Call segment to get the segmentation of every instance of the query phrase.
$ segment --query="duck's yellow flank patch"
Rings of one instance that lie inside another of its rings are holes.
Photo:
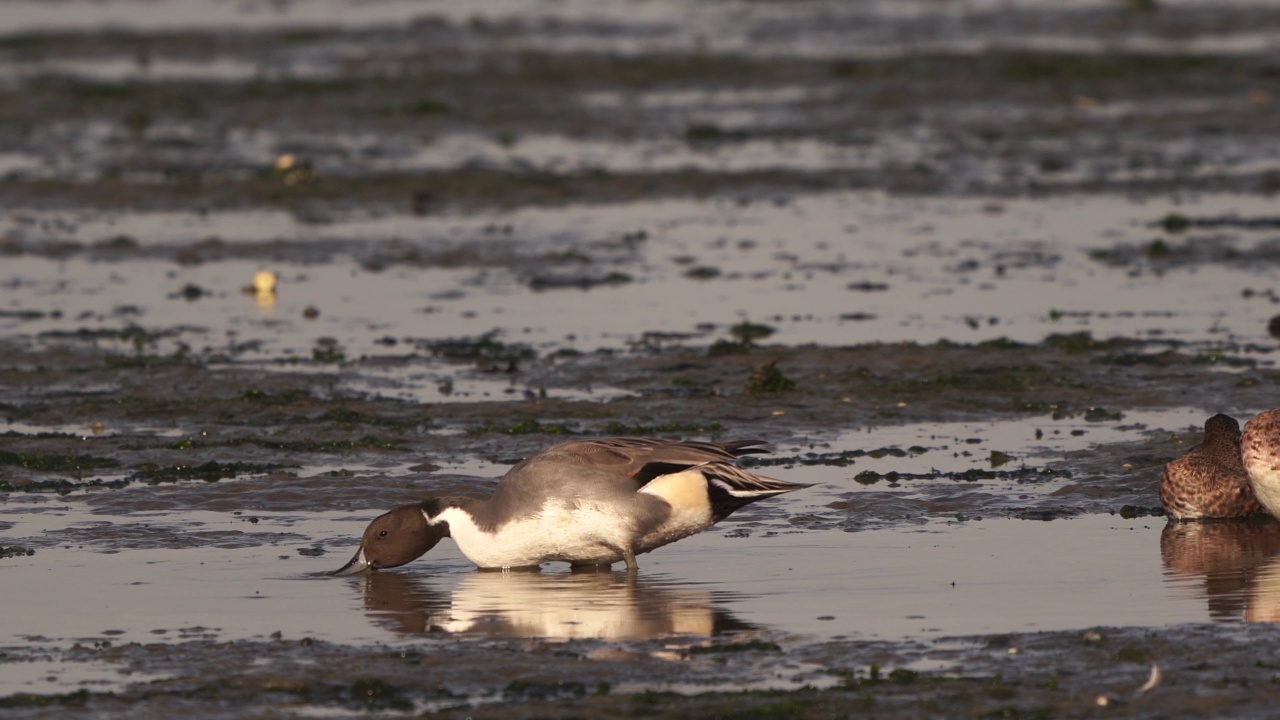
[[[673,507],[673,515],[703,522],[710,518],[711,510],[707,481],[701,471],[695,468],[658,477],[641,488],[640,492],[656,495],[667,501]]]

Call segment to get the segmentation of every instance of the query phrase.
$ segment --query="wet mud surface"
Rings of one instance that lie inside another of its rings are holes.
[[[7,3],[0,11],[0,701],[4,717],[408,717],[822,717],[870,714],[900,717],[1267,716],[1275,693],[1280,524],[1270,520],[1166,525],[1156,494],[1162,465],[1199,441],[1203,419],[1222,411],[1243,420],[1276,403],[1279,245],[1275,12],[1245,3],[1014,3],[497,3],[481,12],[449,3],[206,3]],[[773,452],[747,461],[760,472],[815,487],[747,507],[713,529],[640,558],[641,572],[477,573],[449,542],[401,570],[356,579],[324,577],[346,561],[371,516],[430,494],[483,494],[520,457],[571,436],[602,435],[767,439]],[[261,270],[275,273],[274,292],[254,291]]]

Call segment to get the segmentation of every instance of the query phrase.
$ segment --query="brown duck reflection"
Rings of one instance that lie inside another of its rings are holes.
[[[1240,521],[1170,522],[1161,534],[1161,553],[1167,581],[1202,580],[1195,594],[1207,598],[1210,619],[1221,621],[1280,622],[1280,524],[1272,518]]]
[[[464,576],[452,592],[435,589],[427,577],[403,573],[372,573],[363,578],[364,607],[373,623],[399,633],[412,634],[435,632],[480,634],[492,637],[570,639],[640,640],[680,635],[710,636],[754,628],[717,606],[710,591],[664,587],[608,571],[546,574],[535,571],[478,571]]]
[[[375,624],[401,634],[420,634],[438,630],[441,624],[448,621],[450,608],[449,594],[433,588],[421,578],[395,573],[382,573],[372,572],[361,577],[365,612]]]

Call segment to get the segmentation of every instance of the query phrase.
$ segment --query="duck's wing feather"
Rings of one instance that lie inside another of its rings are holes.
[[[577,455],[587,462],[611,464],[622,463],[641,466],[650,462],[658,462],[690,466],[717,460],[731,461],[742,455],[769,452],[760,446],[766,442],[754,439],[719,442],[662,440],[656,438],[609,437],[566,442],[543,452]]]
[[[810,484],[793,483],[759,475],[731,464],[720,462],[707,463],[701,468],[704,475],[712,485],[735,497],[756,499],[780,494],[811,486]]]
[[[616,506],[646,499],[660,502],[656,497],[636,492],[657,478],[696,468],[706,480],[712,522],[719,520],[741,507],[759,499],[807,487],[755,474],[736,465],[737,458],[746,454],[763,451],[759,439],[722,442],[674,441],[645,438],[612,437],[569,441],[540,451],[514,466],[505,475],[491,499],[482,510],[488,523],[499,525],[504,519],[527,509],[544,508],[549,502],[570,504],[579,507],[591,505]],[[671,509],[663,502],[652,510],[663,517]],[[645,526],[643,517],[635,521]],[[655,515],[653,522],[662,520]]]
[[[708,496],[714,523],[718,522],[740,508],[757,500],[812,486],[808,484],[793,483],[759,475],[725,462],[711,462],[699,467],[708,484]]]
[[[766,452],[761,440],[739,440],[723,442],[676,441],[651,438],[607,437],[575,440],[556,445],[541,451],[513,466],[503,478],[500,488],[514,490],[516,486],[541,486],[573,479],[583,484],[582,490],[588,485],[603,484],[621,490],[633,491],[658,476],[709,463],[721,463],[729,467],[741,455]]]
[[[607,437],[571,441],[554,446],[532,456],[529,460],[553,460],[574,467],[587,467],[617,471],[629,476],[645,466],[654,463],[683,467],[689,467],[715,461],[732,461],[741,455],[768,452],[760,446],[766,443],[760,440],[741,440],[724,442],[676,441],[653,438]]]

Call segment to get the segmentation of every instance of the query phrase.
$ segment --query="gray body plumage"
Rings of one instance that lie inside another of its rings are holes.
[[[569,441],[536,453],[508,470],[489,499],[446,497],[423,501],[416,514],[402,507],[374,521],[366,531],[360,552],[340,573],[359,566],[392,567],[422,555],[442,537],[452,537],[465,555],[481,567],[518,567],[556,559],[576,564],[606,564],[623,559],[634,570],[636,556],[701,531],[752,501],[807,487],[757,475],[735,465],[741,455],[762,452],[760,441],[702,442],[619,437]],[[426,527],[383,534],[397,516],[403,524],[414,526],[418,515]]]

